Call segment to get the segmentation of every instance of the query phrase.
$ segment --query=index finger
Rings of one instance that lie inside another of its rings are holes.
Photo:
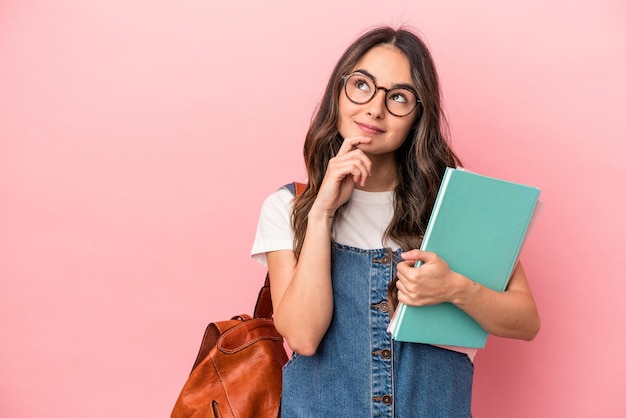
[[[371,143],[371,138],[364,136],[357,136],[345,138],[337,154],[343,154],[356,149],[356,146],[362,143]]]
[[[419,261],[426,263],[433,261],[437,258],[437,254],[432,252],[425,251],[417,249],[401,253],[402,260],[414,262]]]

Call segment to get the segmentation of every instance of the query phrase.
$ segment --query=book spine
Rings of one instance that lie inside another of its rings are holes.
[[[442,182],[431,213],[430,218],[431,220],[436,218],[438,212],[441,206],[443,199],[444,192],[449,182],[453,172],[455,169],[447,167],[443,177]],[[433,222],[429,221],[421,244],[420,249],[424,251],[428,251],[428,243],[431,233],[432,229],[431,225],[435,223]],[[424,264],[418,260],[414,266],[416,268]]]

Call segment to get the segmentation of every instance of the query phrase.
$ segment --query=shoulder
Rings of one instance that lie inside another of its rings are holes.
[[[251,253],[252,257],[261,263],[267,265],[266,257],[265,253],[272,251],[283,250],[291,250],[293,247],[293,233],[291,227],[291,211],[294,196],[289,190],[282,188],[267,196],[263,203],[258,222],[257,229]]]
[[[290,209],[293,202],[294,195],[289,189],[285,187],[281,187],[281,188],[273,192],[266,197],[263,204],[263,210]]]

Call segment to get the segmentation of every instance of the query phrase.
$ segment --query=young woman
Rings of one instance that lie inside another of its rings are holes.
[[[518,265],[505,292],[494,292],[455,272],[438,255],[418,250],[445,168],[459,166],[459,160],[445,140],[438,78],[428,49],[416,35],[407,30],[382,27],[366,32],[346,50],[332,73],[320,105],[310,126],[303,149],[309,180],[304,193],[296,197],[284,188],[270,195],[263,204],[252,256],[269,267],[275,325],[295,353],[283,370],[282,417],[470,417],[474,350],[393,341],[387,331],[391,308],[398,300],[408,305],[427,305],[450,301],[470,315],[493,335],[530,340],[540,330],[537,310],[522,267]],[[416,260],[424,261],[420,268],[412,267]]]

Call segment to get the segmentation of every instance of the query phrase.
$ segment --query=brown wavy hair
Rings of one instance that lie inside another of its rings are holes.
[[[450,147],[446,139],[448,128],[442,109],[438,76],[429,50],[421,39],[409,30],[392,28],[384,26],[373,29],[365,33],[349,46],[339,60],[330,77],[321,102],[313,116],[304,145],[304,158],[308,175],[308,183],[305,191],[295,199],[291,218],[295,236],[294,249],[297,258],[301,251],[307,228],[307,217],[319,190],[330,159],[336,155],[343,141],[338,131],[339,109],[338,103],[343,85],[342,76],[349,75],[360,59],[373,47],[381,45],[393,46],[406,55],[410,63],[412,80],[422,105],[417,108],[420,113],[416,125],[396,153],[397,183],[394,192],[394,215],[385,233],[385,237],[399,244],[404,250],[419,248],[446,167],[460,166],[460,161]]]

